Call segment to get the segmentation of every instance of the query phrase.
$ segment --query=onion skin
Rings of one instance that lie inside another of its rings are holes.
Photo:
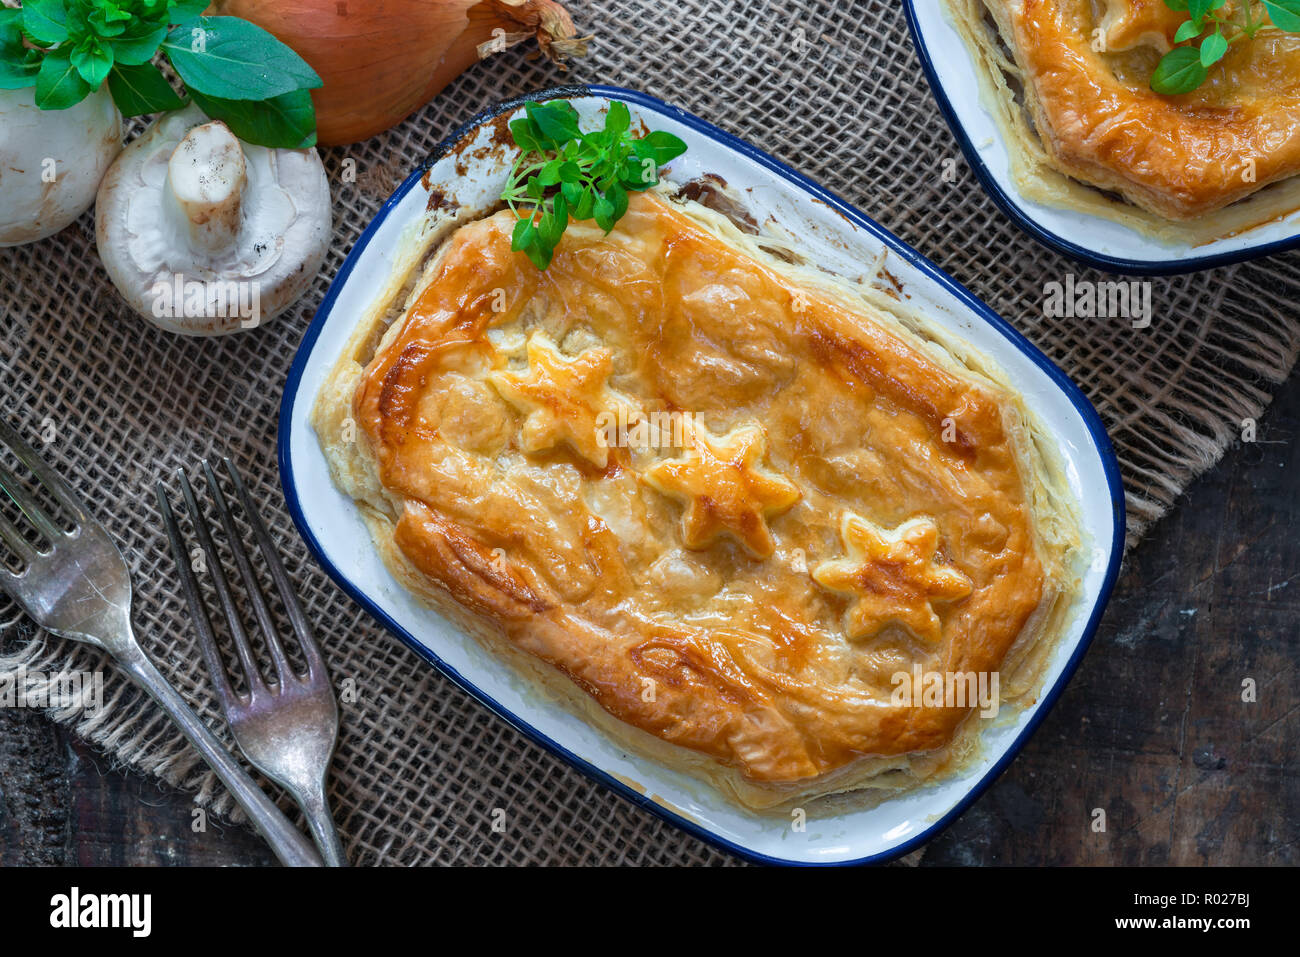
[[[355,143],[395,126],[429,101],[480,58],[535,36],[543,52],[558,63],[567,56],[585,54],[585,39],[577,38],[568,12],[554,0],[217,0],[210,9],[215,14],[241,17],[263,27],[297,52],[322,78],[325,86],[311,92],[317,115],[318,143],[325,146]]]

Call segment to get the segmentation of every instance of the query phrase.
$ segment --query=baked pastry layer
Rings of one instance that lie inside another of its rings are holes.
[[[1083,183],[1114,193],[1159,221],[1213,222],[1214,231],[1199,238],[1230,234],[1300,208],[1300,195],[1293,182],[1300,169],[1300,37],[1268,27],[1249,42],[1235,44],[1201,87],[1183,96],[1165,96],[1149,90],[1150,77],[1160,58],[1172,48],[1175,31],[1187,16],[1170,10],[1161,0],[945,0],[956,25],[972,46],[990,87],[985,90],[1004,127],[1020,181],[1038,175],[1034,198],[1045,199],[1052,188],[1033,167],[1036,153],[1050,168]],[[1286,188],[1266,189],[1267,199],[1227,216],[1215,214],[1272,185],[1286,182]],[[1075,197],[1056,195],[1066,206]],[[1036,143],[1028,142],[1029,123]]]
[[[971,751],[969,708],[893,705],[898,673],[1000,673],[1004,698],[1032,697],[1037,663],[1066,624],[1077,587],[1071,569],[1078,542],[1075,514],[1050,441],[991,366],[959,344],[947,344],[902,302],[861,293],[769,256],[715,213],[662,192],[634,195],[628,213],[608,236],[590,224],[572,223],[545,274],[509,248],[513,216],[506,210],[426,240],[405,267],[411,273],[361,325],[318,403],[313,420],[339,484],[360,503],[385,559],[404,584],[460,621],[579,711],[654,758],[707,778],[749,806],[763,806],[865,785],[905,787],[949,766]]]

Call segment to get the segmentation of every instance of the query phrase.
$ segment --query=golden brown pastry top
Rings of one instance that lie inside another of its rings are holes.
[[[1180,96],[1165,96],[1149,90],[1150,77],[1161,56],[1171,48],[1176,29],[1187,17],[1169,10],[1161,0],[989,0],[1023,72],[1034,122],[1049,154],[1064,172],[1100,187],[1118,191],[1135,204],[1172,220],[1193,220],[1251,194],[1264,186],[1300,174],[1300,36],[1267,28],[1250,41],[1235,44],[1200,89]]]
[[[513,217],[507,211],[461,227],[446,242],[408,311],[371,361],[354,396],[354,413],[397,510],[395,544],[414,567],[521,649],[553,665],[613,715],[664,740],[711,756],[758,782],[799,782],[845,766],[861,755],[902,755],[945,746],[967,710],[892,706],[893,676],[918,664],[927,671],[995,672],[1044,596],[1045,577],[1016,443],[1017,418],[1009,397],[940,352],[930,353],[858,308],[778,274],[656,196],[639,194],[610,236],[587,224],[571,224],[546,273],[509,249]]]

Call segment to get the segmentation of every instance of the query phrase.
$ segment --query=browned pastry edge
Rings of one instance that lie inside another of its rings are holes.
[[[989,10],[1016,62],[1033,125],[1054,167],[1079,181],[1122,194],[1131,203],[1167,220],[1189,222],[1204,219],[1272,184],[1292,179],[1300,170],[1300,83],[1278,92],[1272,101],[1242,96],[1235,102],[1211,102],[1211,88],[1174,98],[1126,85],[1117,78],[1102,54],[1093,50],[1080,0],[972,0]],[[1236,46],[1219,71],[1260,69],[1252,57],[1266,54]],[[1290,192],[1286,204],[1261,214],[1260,223],[1300,207]],[[1173,31],[1176,22],[1163,20],[1154,26]],[[1300,63],[1300,52],[1288,51],[1289,62]],[[1275,42],[1265,33],[1255,43]],[[950,0],[954,6],[969,0]],[[1235,224],[1225,232],[1240,231]]]

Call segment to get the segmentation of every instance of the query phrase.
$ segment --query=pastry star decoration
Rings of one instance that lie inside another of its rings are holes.
[[[845,512],[841,521],[841,533],[848,557],[819,564],[811,574],[822,587],[855,598],[847,613],[847,631],[850,639],[870,637],[892,622],[900,624],[924,641],[937,645],[941,637],[941,622],[931,604],[936,601],[952,601],[966,597],[974,589],[971,580],[957,569],[934,563],[940,534],[934,522],[927,518],[911,519],[890,532],[851,512]]]
[[[789,509],[802,495],[798,487],[782,475],[761,466],[766,450],[766,435],[756,422],[716,437],[700,424],[693,428],[693,447],[686,449],[682,457],[662,462],[645,472],[646,481],[657,490],[688,505],[682,520],[682,538],[686,548],[701,549],[713,543],[722,532],[734,536],[754,557],[765,558],[773,554],[775,545],[766,520]]]
[[[527,342],[528,369],[523,372],[496,372],[489,375],[489,380],[506,402],[526,416],[521,431],[521,447],[528,452],[538,452],[566,442],[578,455],[602,469],[609,463],[604,428],[598,423],[602,413],[616,409],[622,401],[606,384],[612,369],[612,354],[608,349],[591,348],[572,358],[564,356],[551,339],[542,333],[534,333]]]

